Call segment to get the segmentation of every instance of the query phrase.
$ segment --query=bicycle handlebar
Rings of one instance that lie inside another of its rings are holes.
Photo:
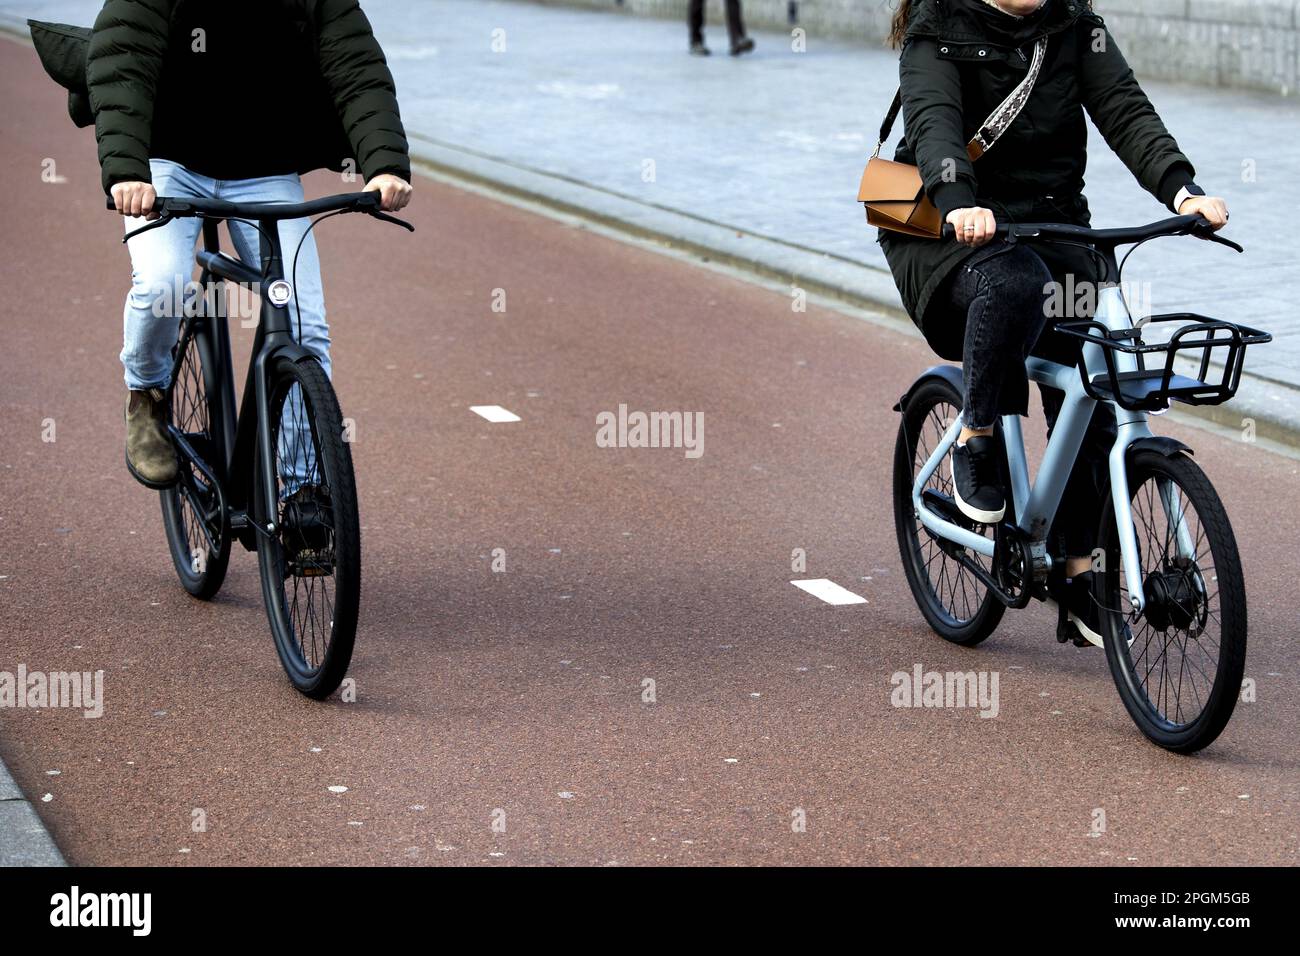
[[[1245,252],[1242,246],[1217,234],[1203,216],[1197,214],[1174,217],[1138,227],[1095,229],[1062,223],[1019,223],[999,224],[994,231],[997,236],[1014,240],[1067,241],[1084,242],[1107,247],[1143,242],[1161,236],[1190,235],[1227,246],[1239,252]],[[946,239],[955,238],[955,227],[945,223],[940,236]]]
[[[304,218],[332,212],[361,212],[383,221],[393,223],[414,232],[414,225],[382,211],[380,194],[377,190],[335,195],[298,203],[235,203],[207,198],[157,197],[151,210],[160,214],[158,219],[124,237],[124,241],[149,229],[157,228],[172,219],[197,216],[225,219],[249,219],[261,221],[275,221]],[[107,196],[106,209],[117,211],[113,196]]]

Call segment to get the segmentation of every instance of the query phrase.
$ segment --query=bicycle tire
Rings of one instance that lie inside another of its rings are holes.
[[[263,596],[277,652],[292,685],[306,696],[321,700],[335,691],[344,678],[353,653],[360,598],[360,534],[355,481],[349,445],[343,438],[343,422],[336,395],[322,367],[313,357],[296,361],[282,355],[273,361],[268,390],[268,403],[276,460],[278,514],[276,535],[257,534],[257,547]],[[305,430],[312,444],[311,475],[304,483],[318,486],[329,506],[319,509],[328,515],[317,530],[323,532],[329,553],[328,574],[323,560],[295,572],[295,551],[303,546],[286,518],[286,494],[289,490],[281,460],[294,455],[285,442],[306,449],[300,440]],[[297,388],[302,410],[297,436],[281,442],[286,415],[298,415],[292,389]],[[261,484],[260,450],[256,465],[257,505],[262,528],[266,525]]]
[[[160,502],[169,550],[180,583],[193,596],[206,601],[218,594],[226,575],[231,547],[229,519],[220,494],[197,469],[178,454],[181,477],[174,485],[160,491]],[[169,392],[169,418],[214,474],[219,474],[227,458],[221,390],[221,368],[210,337],[201,325],[186,337],[183,324],[174,349],[186,349]],[[204,524],[216,545],[203,532]]]
[[[905,575],[913,597],[929,626],[944,639],[963,646],[973,647],[987,638],[999,624],[1007,607],[966,568],[943,551],[916,518],[911,494],[916,475],[941,438],[947,423],[961,410],[963,398],[950,383],[934,378],[917,387],[903,409],[894,454],[893,489],[896,532]],[[941,490],[951,484],[951,478],[944,479],[942,464],[931,480],[931,486]],[[957,609],[957,584],[962,585],[962,607]],[[940,592],[947,586],[950,593],[946,600]],[[945,415],[938,412],[941,408],[950,409]]]
[[[1228,724],[1240,692],[1245,663],[1247,635],[1246,597],[1238,550],[1226,509],[1206,474],[1183,452],[1170,456],[1147,449],[1130,456],[1128,471],[1147,605],[1140,617],[1120,610],[1130,607],[1121,565],[1113,503],[1108,495],[1098,539],[1106,567],[1095,583],[1097,601],[1116,612],[1103,614],[1103,635],[1108,663],[1123,704],[1142,733],[1156,745],[1177,753],[1193,753],[1211,744]],[[1215,616],[1219,634],[1212,681],[1204,694],[1195,694],[1201,710],[1183,720],[1183,682],[1196,690],[1196,672],[1210,678],[1200,667],[1187,668],[1190,647],[1208,657],[1206,637]],[[1160,497],[1160,513],[1166,516],[1163,541],[1153,502],[1163,480],[1178,490],[1177,504],[1195,554],[1170,560],[1169,547],[1176,530],[1168,520],[1167,497]],[[1150,677],[1157,666],[1148,632],[1161,632],[1160,677],[1153,699]],[[1171,646],[1180,652],[1172,717],[1169,697]],[[1187,505],[1196,517],[1194,525],[1187,513]],[[1217,597],[1218,615],[1210,609]],[[1127,622],[1133,640],[1122,630]]]

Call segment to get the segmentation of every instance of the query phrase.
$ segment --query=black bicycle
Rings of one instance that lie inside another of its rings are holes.
[[[163,519],[171,556],[181,583],[193,596],[208,600],[219,591],[227,571],[232,539],[257,552],[264,601],[278,655],[294,687],[311,698],[324,699],[339,686],[349,666],[354,644],[360,597],[360,531],[353,465],[337,398],[318,358],[294,340],[290,305],[296,295],[285,275],[278,221],[359,211],[414,231],[413,226],[381,211],[378,192],[339,195],[297,204],[251,204],[187,198],[157,198],[154,207],[161,217],[128,234],[123,241],[182,217],[203,218],[199,295],[188,302],[178,326],[169,391],[169,430],[180,465],[176,482],[160,491]],[[241,403],[236,415],[234,375],[222,282],[227,279],[261,295],[261,308]],[[256,267],[219,250],[218,224],[225,219],[254,223],[260,234],[260,262]]]

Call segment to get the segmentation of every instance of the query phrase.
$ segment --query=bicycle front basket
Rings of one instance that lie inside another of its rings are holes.
[[[1256,329],[1185,312],[1151,316],[1143,325],[1178,321],[1184,323],[1167,342],[1144,343],[1141,328],[1112,331],[1096,320],[1058,323],[1057,331],[1100,347],[1107,371],[1089,376],[1082,362],[1078,364],[1085,393],[1096,400],[1113,402],[1125,409],[1135,411],[1163,411],[1173,400],[1193,405],[1218,405],[1232,399],[1239,386],[1246,346],[1271,342],[1272,335]],[[1116,355],[1122,353],[1135,355],[1138,369],[1121,372],[1117,370]],[[1196,367],[1195,377],[1175,371],[1175,362],[1181,360],[1189,373]]]

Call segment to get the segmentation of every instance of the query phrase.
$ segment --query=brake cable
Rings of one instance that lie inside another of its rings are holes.
[[[294,300],[294,305],[297,316],[297,341],[301,345],[302,341],[301,318],[301,311],[298,292],[298,284],[296,280],[296,271],[300,252],[307,238],[318,224],[325,219],[351,211],[347,209],[340,209],[323,215],[311,221],[299,241],[295,249],[290,275]]]

